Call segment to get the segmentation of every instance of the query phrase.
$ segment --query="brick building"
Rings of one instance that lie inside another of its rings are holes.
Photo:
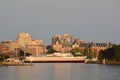
[[[72,48],[79,47],[84,54],[85,52],[86,54],[85,50],[92,50],[92,51],[96,53],[96,56],[98,56],[100,50],[104,50],[113,46],[112,45],[109,41],[109,43],[102,43],[90,42],[86,42],[82,40],[78,40],[78,39],[74,41],[73,42]],[[89,51],[87,53],[88,55],[89,53]]]

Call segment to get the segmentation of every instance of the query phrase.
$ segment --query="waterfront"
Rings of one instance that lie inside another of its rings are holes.
[[[76,63],[37,63],[35,64],[33,65],[35,66],[4,66],[0,67],[0,80],[120,80],[120,65],[108,65],[92,64]]]

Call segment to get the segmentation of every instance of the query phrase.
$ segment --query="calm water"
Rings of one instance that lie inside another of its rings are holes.
[[[0,67],[0,80],[120,80],[120,65],[106,65],[90,64],[74,63],[37,63],[39,64],[34,64],[34,66],[8,66]]]

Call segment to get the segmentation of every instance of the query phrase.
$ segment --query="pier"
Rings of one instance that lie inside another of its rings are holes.
[[[0,66],[33,66],[33,64],[22,63],[12,62],[0,62]]]

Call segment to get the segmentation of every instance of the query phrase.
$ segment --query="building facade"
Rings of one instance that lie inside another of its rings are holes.
[[[0,45],[0,54],[5,54],[10,53],[9,47],[8,47],[4,45]]]
[[[53,36],[52,41],[52,45],[53,49],[54,49],[59,52],[63,53],[70,52],[72,43],[72,39],[73,39],[72,35],[67,34],[59,35],[61,34]]]
[[[27,33],[20,33],[19,32],[18,37],[16,41],[16,43],[18,43],[20,48],[22,48],[26,54],[27,53],[28,53],[36,55],[37,54],[41,54],[45,53],[45,46],[42,40],[33,40],[31,36],[32,35],[30,35]]]
[[[94,52],[96,55],[97,57],[99,53],[99,51],[107,49],[113,46],[112,45],[109,41],[109,43],[103,43],[89,42],[84,41],[82,40],[78,40],[78,39],[74,41],[72,47],[72,48],[79,47],[84,54],[90,54],[90,51]],[[87,53],[86,51],[87,49]]]
[[[1,42],[1,45],[7,46],[9,50],[9,52],[14,54],[14,56],[19,56],[20,50],[24,51],[24,53],[27,53],[35,55],[38,54],[44,54],[45,52],[45,46],[42,40],[33,40],[31,36],[32,35],[30,35],[27,33],[19,33],[17,38],[16,41],[12,41],[10,40]],[[3,49],[2,47],[1,49]]]

